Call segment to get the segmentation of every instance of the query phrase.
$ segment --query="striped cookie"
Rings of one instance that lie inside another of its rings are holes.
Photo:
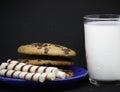
[[[18,52],[23,54],[34,55],[41,55],[56,56],[76,56],[76,52],[75,51],[71,49],[60,45],[48,43],[33,43],[31,44],[23,45],[18,48]]]

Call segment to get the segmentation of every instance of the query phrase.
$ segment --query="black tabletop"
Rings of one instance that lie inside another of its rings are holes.
[[[56,85],[44,86],[29,86],[29,84],[26,88],[24,85],[18,86],[13,86],[5,84],[0,82],[0,92],[28,92],[26,91],[31,92],[120,92],[120,86],[118,85],[106,85],[96,86],[89,83],[88,78],[87,76],[86,78],[85,78],[74,83],[64,84],[65,85],[60,85],[56,87]]]

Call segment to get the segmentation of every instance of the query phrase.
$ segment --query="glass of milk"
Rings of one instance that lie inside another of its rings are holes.
[[[95,14],[93,15],[88,15],[84,16],[84,23],[85,41],[86,59],[88,71],[89,73],[89,77],[90,83],[97,85],[108,84],[120,84],[120,15],[112,14]]]

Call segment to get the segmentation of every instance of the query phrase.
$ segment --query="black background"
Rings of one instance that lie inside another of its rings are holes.
[[[105,1],[99,0],[37,0],[2,0],[4,1],[0,1],[0,48],[0,62],[5,62],[8,58],[15,59],[20,55],[17,53],[17,49],[19,45],[26,44],[36,42],[47,42],[54,43],[66,46],[73,49],[77,52],[77,57],[74,58],[74,62],[78,65],[85,67],[86,67],[85,59],[84,46],[84,39],[83,20],[83,16],[87,14],[100,14],[105,13],[110,14],[108,13],[113,13],[115,14],[120,12],[119,6],[117,0],[111,1],[103,0]]]
[[[120,14],[120,6],[118,0],[66,0],[17,0],[1,0],[0,3],[0,62],[4,62],[9,58],[13,59],[17,59],[18,58],[20,54],[17,53],[17,49],[19,45],[26,44],[36,42],[47,42],[59,44],[73,49],[77,52],[77,56],[74,59],[75,64],[79,66],[86,67],[85,59],[84,40],[84,39],[83,16],[87,14]],[[75,89],[77,90],[73,90],[69,92],[77,92],[79,89],[83,91],[80,92],[93,92],[91,91],[98,92],[104,92],[104,86],[101,90],[100,88],[96,89],[92,88],[89,85],[85,86],[87,84],[83,85],[79,85],[83,87]],[[111,88],[111,91],[110,91],[108,87],[106,90],[110,92],[113,92],[112,89],[114,90],[116,89],[117,91],[117,88]],[[85,90],[88,89],[87,91]]]

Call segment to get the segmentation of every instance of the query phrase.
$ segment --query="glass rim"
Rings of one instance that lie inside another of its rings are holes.
[[[86,19],[93,20],[120,20],[120,14],[88,14],[90,15],[86,15],[82,18]]]

